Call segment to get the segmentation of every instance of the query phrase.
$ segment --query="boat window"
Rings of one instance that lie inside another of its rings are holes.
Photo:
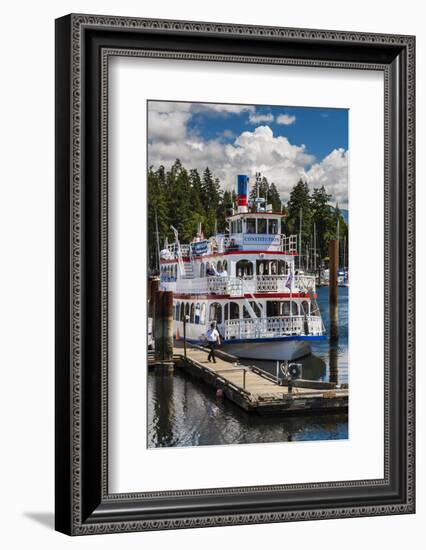
[[[268,233],[271,234],[277,234],[278,232],[278,220],[276,219],[269,219],[268,222]]]
[[[199,324],[200,322],[200,304],[198,303],[196,303],[195,308],[195,324]]]
[[[283,314],[280,313],[281,307],[280,307],[283,302],[275,301],[267,301],[267,306],[266,311],[267,317],[277,317]]]
[[[181,303],[180,312],[180,320],[182,321],[184,320],[185,310],[185,306],[184,302]]]
[[[185,314],[188,318],[189,316],[189,307],[190,309],[189,303],[186,303],[185,308]]]
[[[222,307],[218,302],[211,304],[210,307],[209,321],[214,321],[218,324],[222,323]]]
[[[265,234],[267,231],[267,220],[264,218],[261,218],[257,219],[257,233],[260,234]]]
[[[290,316],[290,301],[267,301],[267,317]],[[291,313],[293,316],[297,316],[299,311],[298,306],[296,302],[291,302]]]
[[[301,314],[304,315],[309,315],[309,303],[307,301],[303,301],[301,304]]]
[[[286,269],[286,262],[283,260],[279,260],[278,263],[278,274],[281,275],[285,275],[287,270]]]
[[[256,233],[256,220],[254,219],[247,219],[246,222],[246,233],[252,234]]]
[[[236,272],[238,277],[251,277],[253,274],[253,263],[248,260],[241,260],[237,262],[236,267]]]
[[[180,318],[180,304],[181,303],[177,302],[175,308],[175,320],[179,320]]]
[[[195,307],[194,303],[192,303],[190,309],[190,323],[194,323],[195,313]]]
[[[269,262],[267,261],[261,261],[263,260],[255,262],[257,263],[257,274],[260,275],[269,275]]]
[[[281,302],[281,315],[284,316],[289,316],[290,314],[290,302],[288,301],[283,301],[285,302]]]
[[[237,225],[237,231],[235,232],[239,233],[242,233],[242,220],[240,219],[236,221]]]
[[[239,304],[235,302],[230,302],[225,305],[225,318],[226,320],[230,320],[239,319],[240,316],[239,311]]]
[[[201,306],[200,319],[200,324],[205,324],[206,305],[204,302]]]
[[[200,276],[201,278],[205,276],[205,266],[204,262],[201,262],[200,267]]]
[[[224,260],[223,263],[223,267],[224,271],[227,271],[227,260]]]
[[[259,306],[259,305],[252,301],[249,301],[250,305],[254,311],[254,312],[257,317],[261,317],[261,310]],[[250,318],[250,314],[245,304],[243,307],[243,318]]]

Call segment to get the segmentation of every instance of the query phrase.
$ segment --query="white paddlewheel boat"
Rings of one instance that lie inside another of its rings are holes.
[[[248,177],[240,174],[237,178],[238,198],[238,210],[227,218],[229,231],[225,234],[216,234],[208,239],[204,238],[200,229],[192,243],[182,244],[175,229],[175,243],[168,244],[160,252],[160,289],[174,292],[174,336],[178,339],[183,337],[183,323],[186,315],[186,337],[189,342],[202,343],[210,325],[213,321],[221,335],[223,350],[242,358],[280,360],[293,360],[311,353],[310,341],[325,339],[325,330],[317,303],[314,276],[298,274],[294,267],[297,254],[297,235],[281,235],[281,213],[274,213],[270,206],[263,207],[264,199],[256,198],[256,212],[249,209],[247,197]]]

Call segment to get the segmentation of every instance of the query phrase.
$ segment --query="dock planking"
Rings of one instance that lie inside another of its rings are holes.
[[[234,362],[225,354],[216,358],[216,363],[208,362],[207,357],[208,351],[201,347],[188,347],[186,359],[182,348],[173,348],[174,364],[182,368],[196,378],[202,380],[216,389],[221,389],[224,395],[246,411],[252,411],[262,414],[301,414],[324,413],[333,414],[346,412],[348,405],[348,388],[335,388],[333,384],[319,383],[312,381],[294,381],[290,393],[287,385],[279,385],[274,377],[254,367],[247,367]]]

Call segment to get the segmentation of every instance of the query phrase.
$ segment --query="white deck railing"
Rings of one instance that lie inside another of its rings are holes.
[[[245,293],[251,294],[258,293],[283,293],[290,294],[290,290],[286,285],[288,279],[288,275],[256,275],[258,276],[234,277],[230,277],[214,276],[201,278],[187,279],[180,279],[174,282],[173,288],[169,288],[178,293],[207,294],[215,294],[235,296],[241,296]],[[315,277],[306,275],[295,275],[292,292],[315,292]]]
[[[215,252],[221,254],[227,251],[232,250],[240,249],[242,244],[238,241],[242,238],[242,234],[238,234],[233,237],[223,236],[217,238],[213,237],[209,238],[208,253]],[[280,242],[278,247],[281,251],[292,255],[298,251],[297,244],[297,235],[286,235],[282,234],[280,237]],[[185,257],[191,257],[191,244],[181,244],[177,242],[174,242],[166,246],[172,258]],[[266,234],[261,234],[258,236],[262,236]],[[257,234],[252,234],[250,235],[254,236]]]
[[[245,288],[252,293],[261,292],[289,293],[290,289],[286,286],[288,279],[288,275],[258,275],[256,276],[248,276],[244,277]],[[315,276],[299,275],[295,275],[293,285],[292,291],[311,292],[315,291]]]
[[[300,336],[304,335],[317,336],[324,334],[324,329],[321,317],[317,316],[284,316],[279,317],[273,317],[253,319],[238,319],[225,321],[223,328],[225,339],[240,339],[263,338],[270,338],[295,335]]]

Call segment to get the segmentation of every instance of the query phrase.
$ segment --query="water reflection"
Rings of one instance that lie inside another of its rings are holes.
[[[173,376],[159,371],[148,373],[148,390],[150,397],[148,412],[148,447],[174,447],[233,444],[336,439],[347,439],[347,422],[346,415],[290,416],[263,416],[247,413],[226,399],[215,397],[215,391],[204,383],[196,381],[177,368]],[[169,402],[166,406],[162,390],[167,390]]]
[[[348,437],[347,414],[332,415],[264,416],[247,413],[226,399],[216,397],[214,389],[198,381],[176,368],[174,374],[166,371],[148,372],[148,447],[173,447],[293,441],[343,439]],[[302,359],[303,378],[336,382],[340,384],[348,382],[348,292],[346,288],[339,288],[339,344],[330,348],[328,341],[317,343],[312,348],[313,353]],[[328,288],[320,288],[318,292],[318,300],[326,328],[328,331]],[[265,361],[257,361],[258,366],[274,374],[276,370],[275,362]],[[254,364],[254,360],[247,363]]]

